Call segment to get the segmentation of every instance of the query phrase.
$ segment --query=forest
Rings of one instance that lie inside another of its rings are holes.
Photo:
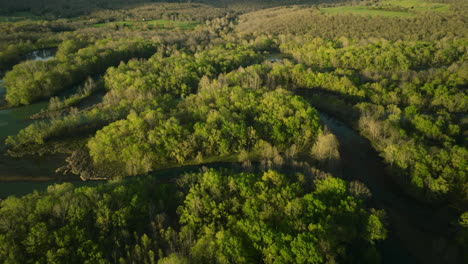
[[[0,263],[461,263],[468,261],[468,22],[468,4],[462,0],[266,1],[86,1],[53,0],[40,2],[22,0],[0,3],[0,184],[9,189],[26,180],[38,183],[45,173],[50,181],[17,195],[0,194]],[[16,179],[10,175],[17,163],[35,172]],[[34,164],[53,159],[47,170]]]

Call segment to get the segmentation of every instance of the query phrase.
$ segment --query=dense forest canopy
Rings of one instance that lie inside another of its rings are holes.
[[[468,30],[468,6],[464,0],[286,1],[139,1],[61,1],[4,1],[0,4],[0,135],[1,143],[0,182],[7,162],[57,157],[55,177],[65,182],[73,179],[109,181],[78,188],[69,183],[48,186],[47,190],[18,197],[0,195],[0,262],[9,263],[391,263],[404,261],[418,263],[464,263],[468,258]],[[24,109],[38,109],[26,120],[16,114]],[[50,55],[41,58],[37,52],[44,52]]]
[[[208,4],[222,8],[232,8],[230,7],[245,9],[273,6],[288,4],[311,4],[340,2],[340,0],[327,0],[323,1],[319,0],[260,0],[253,1],[241,0],[187,0],[183,1],[179,0],[119,0],[102,0],[98,1],[84,0],[77,1],[55,0],[40,1],[22,0],[12,1],[14,0],[4,0],[2,3],[2,12],[6,13],[23,12],[27,11],[37,15],[45,15],[54,17],[73,16],[88,14],[97,10],[103,10],[126,9],[146,3],[160,2],[167,3],[187,3],[197,7],[197,3]]]
[[[307,178],[302,174],[287,176],[275,171],[253,174],[208,170],[204,172],[185,175],[179,179],[177,185],[162,183],[148,176],[123,183],[118,182],[98,187],[84,187],[75,189],[71,184],[50,186],[45,194],[34,193],[20,198],[11,197],[1,202],[0,215],[2,219],[0,242],[0,261],[8,263],[153,263],[159,259],[159,263],[218,263],[285,262],[318,263],[326,261],[358,261],[372,263],[377,260],[375,242],[386,238],[387,230],[383,227],[384,212],[365,208],[363,199],[345,181],[335,178]],[[18,219],[25,220],[17,224]]]

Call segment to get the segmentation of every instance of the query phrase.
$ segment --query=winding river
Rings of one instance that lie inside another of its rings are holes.
[[[409,197],[394,184],[386,174],[382,161],[379,156],[373,149],[368,141],[351,129],[325,113],[320,113],[321,120],[337,137],[340,143],[340,152],[342,156],[343,177],[348,180],[360,180],[368,186],[373,195],[372,203],[373,207],[385,209],[388,215],[389,227],[389,238],[379,246],[381,250],[384,263],[460,263],[460,252],[452,237],[448,235],[452,233],[450,222],[452,214],[445,206],[430,206],[421,204]],[[58,155],[52,156],[16,159],[5,155],[4,141],[9,135],[13,135],[32,122],[28,117],[47,106],[47,102],[40,102],[30,105],[10,109],[0,110],[0,199],[10,195],[21,195],[29,193],[35,190],[45,190],[50,184],[66,181],[74,181],[77,186],[85,184],[99,184],[81,182],[76,178],[65,177],[55,173],[55,169],[64,163],[64,156]],[[199,170],[201,166],[191,166],[155,172],[157,176],[167,180],[184,172]],[[29,58],[37,60],[48,60],[54,56],[48,52],[36,52],[30,54]],[[231,165],[221,164],[212,164],[207,167],[225,167]],[[0,79],[0,93],[4,93],[1,84]]]
[[[451,263],[461,263],[459,248],[450,234],[453,233],[450,223],[454,216],[447,206],[431,206],[420,203],[411,198],[395,185],[386,173],[381,159],[368,141],[347,126],[324,113],[320,113],[321,120],[338,138],[340,145],[340,152],[342,160],[343,177],[348,180],[358,180],[366,184],[372,192],[374,207],[385,209],[390,224],[389,229],[389,237],[381,246],[384,263],[438,263],[442,264]]]
[[[29,193],[35,190],[45,190],[49,184],[65,181],[75,181],[79,184],[78,178],[62,177],[64,176],[55,173],[55,169],[65,163],[63,155],[55,155],[44,157],[27,157],[19,159],[6,155],[4,142],[8,136],[13,135],[33,122],[29,117],[33,114],[38,112],[42,109],[47,107],[47,101],[42,101],[30,105],[0,110],[0,199],[10,195],[21,195]],[[55,53],[55,49],[46,49],[33,52],[25,55],[27,60],[46,61],[52,59]],[[5,90],[2,86],[2,80],[0,80],[0,98],[4,98]]]

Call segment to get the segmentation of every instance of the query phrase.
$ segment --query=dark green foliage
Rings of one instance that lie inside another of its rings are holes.
[[[81,137],[90,133],[92,133],[106,125],[110,122],[123,118],[127,115],[127,109],[122,107],[118,108],[116,107],[111,110],[109,109],[101,109],[97,108],[81,113],[76,110],[78,109],[72,109],[69,114],[63,117],[55,119],[38,121],[21,130],[17,135],[8,137],[5,143],[12,147],[13,152],[19,151],[18,155],[23,155],[21,152],[35,145],[42,145],[48,140],[52,138],[60,138],[66,135],[71,137],[76,136]],[[34,153],[34,150],[29,150],[33,153]]]
[[[460,230],[459,235],[457,238],[459,243],[465,251],[464,257],[466,258],[464,259],[468,259],[468,254],[466,253],[468,249],[468,212],[464,212],[460,217],[458,221],[458,229]]]
[[[152,1],[153,3],[149,3],[136,5],[132,5],[130,9],[128,6],[122,6],[125,8],[115,9],[108,9],[98,10],[84,16],[84,18],[99,23],[114,21],[144,21],[157,20],[192,21],[205,22],[205,21],[224,16],[232,11],[231,10],[217,7],[211,5],[196,3],[188,3],[172,1],[176,3],[169,3],[170,1],[160,1],[164,3],[154,3],[156,1]],[[128,1],[123,2],[128,4]]]
[[[16,11],[29,11],[36,15],[40,15],[52,18],[59,16],[65,16],[70,17],[88,14],[94,16],[107,18],[122,17],[126,18],[129,17],[165,16],[171,18],[183,19],[187,16],[193,17],[210,18],[226,11],[227,7],[242,10],[248,10],[257,9],[261,7],[275,6],[287,4],[310,4],[325,2],[316,0],[258,0],[254,1],[240,0],[193,0],[186,1],[172,0],[102,0],[100,1],[84,0],[72,2],[64,0],[50,0],[46,2],[37,2],[29,0],[5,0],[2,4],[2,10],[0,10],[0,14],[14,13]],[[173,9],[173,13],[164,12],[168,7]],[[341,2],[338,0],[327,0],[326,2]],[[134,10],[128,11],[124,10],[134,8]],[[161,4],[153,2],[162,2]],[[204,5],[211,4],[212,6]]]
[[[39,48],[37,45],[35,45],[28,41],[24,42],[21,42],[13,44],[5,45],[1,47],[0,56],[0,71],[5,71],[23,59],[24,59],[24,55],[35,50]]]

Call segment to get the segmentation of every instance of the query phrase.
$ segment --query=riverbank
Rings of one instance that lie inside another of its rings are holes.
[[[62,175],[55,173],[56,166],[60,165],[64,159],[64,155],[53,155],[45,157],[28,157],[19,159],[8,156],[6,153],[5,139],[9,136],[14,135],[33,122],[29,117],[47,107],[48,101],[42,101],[29,105],[12,108],[3,107],[0,111],[0,197],[4,197],[10,194],[17,194],[30,192],[35,189],[31,187],[25,188],[14,187],[20,182],[23,187],[26,185],[30,186],[41,183],[49,182],[72,181],[78,180],[79,178],[68,177],[66,178]],[[53,58],[56,51],[55,49],[45,49],[26,54],[24,59],[31,60],[38,60],[45,61]],[[3,81],[0,79],[0,100],[3,100],[6,92],[2,85]],[[26,192],[20,192],[23,188]]]
[[[385,209],[389,218],[389,238],[383,243],[382,248],[385,263],[461,263],[461,251],[453,239],[454,235],[451,225],[451,221],[457,218],[446,206],[429,206],[419,203],[403,193],[391,181],[385,170],[380,158],[368,141],[341,122],[321,112],[321,119],[337,137],[340,143],[340,152],[342,160],[343,176],[348,180],[361,180],[370,189],[373,195],[373,200],[377,207]]]

